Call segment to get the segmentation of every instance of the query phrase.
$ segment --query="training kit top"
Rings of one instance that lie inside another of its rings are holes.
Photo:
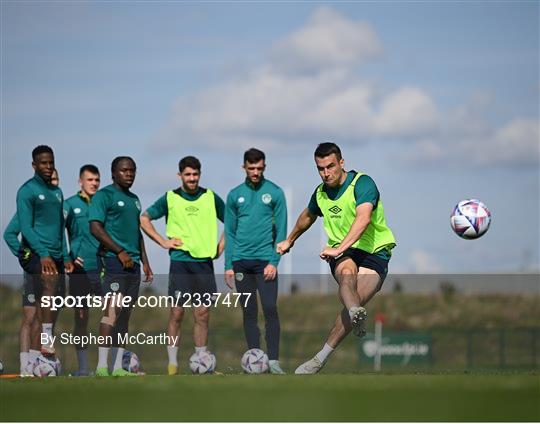
[[[51,257],[57,260],[70,260],[66,247],[64,232],[63,201],[63,194],[60,188],[47,183],[36,172],[34,176],[21,186],[17,193],[17,216],[22,236],[22,247],[29,248],[42,258]]]
[[[212,193],[213,200],[212,205],[215,210],[215,215],[214,222],[201,223],[202,226],[209,227],[215,223],[216,218],[223,222],[224,216],[225,205],[223,201],[216,193],[201,187],[198,190],[195,194],[190,194],[179,188],[173,191],[166,193],[150,206],[146,211],[151,220],[156,220],[165,217],[167,222],[168,232],[170,232],[170,225],[171,212],[178,215],[177,221],[181,223],[186,214],[193,215],[199,214],[197,208],[192,206],[182,207],[181,203],[170,203],[170,200],[176,196],[188,202],[198,203],[202,196]],[[214,257],[195,257],[191,255],[189,246],[183,246],[178,249],[170,249],[169,252],[171,261],[204,262]],[[186,240],[180,236],[185,245],[192,243],[197,243],[197,239],[200,234],[194,234],[190,241]],[[184,227],[182,231],[189,231],[189,228]],[[205,231],[208,228],[200,228]],[[201,240],[202,244],[206,240]]]
[[[127,252],[134,262],[139,263],[141,254],[140,247],[140,236],[141,238],[139,217],[141,209],[139,198],[129,190],[125,191],[118,188],[111,184],[98,191],[93,197],[89,209],[89,221],[97,221],[102,223],[105,230],[116,244],[117,244]],[[116,257],[116,253],[108,250],[101,244],[98,251],[98,255],[109,257]]]
[[[84,262],[84,269],[88,271],[98,269],[97,258],[97,253],[99,246],[99,241],[91,234],[89,226],[89,207],[92,200],[80,192],[65,200],[64,205],[64,214],[69,236],[71,257],[74,261],[78,257],[82,258]]]
[[[267,260],[271,264],[277,267],[281,256],[276,253],[275,245],[286,238],[287,222],[286,200],[283,191],[276,184],[263,178],[257,186],[253,186],[247,178],[245,182],[235,188],[228,194],[225,212],[225,270],[232,269],[232,262],[238,260],[247,260],[252,259]]]

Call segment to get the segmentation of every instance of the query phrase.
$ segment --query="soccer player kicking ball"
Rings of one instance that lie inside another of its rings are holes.
[[[153,277],[146,253],[143,238],[140,231],[139,218],[141,209],[139,198],[129,190],[135,181],[136,167],[134,160],[129,157],[121,156],[114,159],[111,166],[113,184],[107,186],[97,192],[92,199],[89,210],[90,232],[100,243],[98,254],[101,258],[104,271],[103,288],[106,303],[104,315],[100,323],[100,335],[106,341],[98,347],[98,363],[95,376],[108,376],[108,357],[111,344],[109,341],[112,337],[112,343],[118,350],[112,371],[112,376],[132,376],[137,375],[122,369],[124,346],[118,336],[127,334],[129,320],[132,308],[138,298],[140,282],[140,261],[142,261],[146,282],[151,282]],[[131,301],[128,307],[121,307],[120,299],[130,295]],[[116,296],[107,296],[108,292]]]
[[[300,215],[288,238],[277,245],[277,253],[286,254],[293,246],[295,241],[314,223],[318,216],[322,216],[328,239],[327,245],[320,254],[321,259],[326,260],[339,287],[339,296],[344,308],[337,316],[336,320],[324,346],[313,358],[296,368],[295,374],[314,374],[320,371],[335,348],[352,331],[361,338],[366,334],[365,323],[367,316],[364,306],[379,291],[386,276],[392,248],[396,245],[393,234],[386,224],[383,205],[377,188],[373,180],[367,175],[354,171],[345,171],[344,162],[339,147],[333,143],[322,143],[317,148],[314,155],[317,168],[323,182],[316,189],[311,198],[308,206]]]
[[[64,214],[66,218],[66,227],[69,237],[71,257],[75,265],[75,269],[69,280],[69,292],[72,297],[84,297],[88,295],[101,296],[100,265],[97,259],[97,254],[99,243],[95,237],[90,233],[88,214],[92,198],[100,187],[100,173],[96,166],[88,164],[81,167],[79,175],[79,185],[81,189],[78,193],[67,199],[64,204]],[[80,336],[88,335],[89,308],[86,304],[81,308],[74,308],[74,336]],[[75,346],[79,367],[78,371],[73,375],[82,376],[87,376],[89,372],[86,346]]]
[[[169,250],[170,258],[170,276],[168,294],[176,302],[171,308],[167,330],[168,336],[178,341],[173,345],[167,346],[168,358],[168,375],[175,375],[178,371],[177,353],[178,354],[181,326],[185,310],[183,303],[188,301],[193,311],[194,323],[193,334],[196,352],[207,351],[208,337],[209,309],[213,299],[213,295],[217,290],[212,259],[220,256],[224,247],[224,239],[222,235],[218,245],[218,228],[217,219],[223,222],[225,205],[222,199],[210,189],[200,187],[201,165],[200,161],[191,155],[180,159],[178,175],[182,183],[181,187],[167,192],[141,215],[141,227],[150,238],[163,248]],[[166,216],[166,238],[159,235],[151,221]]]

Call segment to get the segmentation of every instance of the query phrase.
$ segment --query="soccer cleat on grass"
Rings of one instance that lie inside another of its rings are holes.
[[[278,360],[270,360],[269,363],[269,371],[271,374],[282,375],[286,374],[282,369]]]
[[[302,364],[295,370],[295,374],[315,374],[319,372],[323,367],[325,363],[321,362],[320,360],[315,357],[311,359]]]
[[[97,368],[95,374],[95,376],[100,377],[108,377],[109,375],[108,369],[105,367],[101,368]]]
[[[362,307],[358,307],[357,311],[356,311],[351,319],[352,326],[354,335],[360,337],[364,337],[366,334],[366,327],[367,313],[366,309]]]
[[[127,371],[122,368],[114,370],[113,371],[111,375],[114,377],[131,377],[138,376],[138,374]]]
[[[168,364],[167,371],[169,376],[173,375],[177,375],[178,373],[178,365]]]

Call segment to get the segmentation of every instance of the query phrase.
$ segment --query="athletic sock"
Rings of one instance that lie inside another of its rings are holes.
[[[29,358],[29,353],[27,352],[20,352],[20,372],[22,375],[25,371],[28,364]]]
[[[355,315],[358,310],[360,310],[360,307],[358,306],[352,306],[348,311],[350,319],[352,320],[354,315]]]
[[[88,363],[87,354],[87,350],[86,348],[84,349],[76,349],[76,351],[79,367],[79,372],[84,373],[88,373]]]
[[[30,349],[28,353],[28,361],[32,364],[34,364],[40,354],[40,351],[38,350]]]
[[[125,349],[119,347],[117,353],[114,363],[113,371],[114,370],[122,369],[122,362],[124,351]]]
[[[107,368],[108,370],[108,356],[110,348],[108,347],[98,347],[98,361],[97,368]]]
[[[171,365],[173,365],[177,366],[178,364],[177,360],[177,356],[179,348],[178,346],[167,346],[168,359],[168,363]]]
[[[111,347],[111,351],[110,349],[111,355],[111,363],[113,364],[115,363],[119,347]]]
[[[326,343],[325,344],[320,352],[319,352],[314,356],[322,363],[324,363],[332,353],[335,350],[331,346]]]
[[[207,347],[205,346],[200,346],[202,347],[195,346],[195,352],[197,353],[201,353],[207,351]]]
[[[43,323],[42,326],[42,333],[47,335],[47,343],[45,343],[46,345],[51,346],[52,346],[52,336],[53,324],[51,323]]]

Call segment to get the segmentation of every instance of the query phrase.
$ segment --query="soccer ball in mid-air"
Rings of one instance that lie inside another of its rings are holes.
[[[216,365],[216,359],[215,355],[208,351],[204,351],[202,352],[196,352],[190,357],[189,361],[189,365],[192,373],[197,374],[209,374],[214,372]]]
[[[60,375],[61,371],[61,364],[58,358],[48,358],[40,354],[36,360],[34,365],[33,372],[35,376],[40,377],[52,377]]]
[[[481,201],[474,199],[468,199],[460,202],[455,206],[450,219],[451,226],[454,232],[459,236],[465,239],[473,239],[478,238],[487,232],[491,222],[491,213]]]
[[[133,373],[138,373],[142,372],[142,366],[138,356],[134,353],[130,351],[125,350],[122,357],[122,368],[127,371]]]
[[[0,359],[0,375],[3,374],[4,370],[4,366],[2,361]]]
[[[259,374],[267,372],[269,368],[269,361],[268,357],[265,352],[260,349],[254,348],[245,352],[241,360],[241,364],[242,368],[246,373],[253,374]]]

